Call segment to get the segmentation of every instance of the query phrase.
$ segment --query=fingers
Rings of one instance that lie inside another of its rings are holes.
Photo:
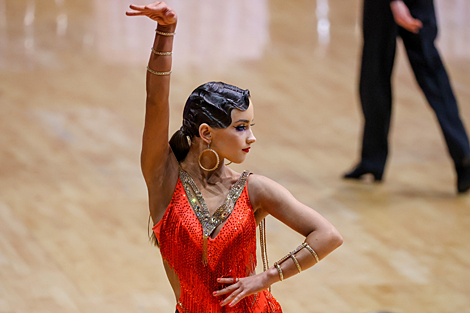
[[[406,16],[399,17],[396,19],[396,23],[401,27],[413,33],[418,33],[420,28],[422,28],[422,23],[419,19],[414,19],[410,14]]]
[[[404,24],[400,25],[407,30],[411,32],[416,34],[418,33],[420,28],[422,28],[422,24],[421,21],[411,18],[410,19],[402,23]]]
[[[224,306],[228,304],[231,308],[233,306],[243,298],[243,296],[241,296],[242,292],[241,288],[238,288],[233,292],[219,304],[222,306]]]
[[[217,279],[217,282],[221,284],[230,284],[235,283],[239,281],[239,278],[235,278],[230,277],[226,278],[221,278]]]
[[[156,2],[143,6],[135,5],[131,4],[130,7],[132,10],[127,11],[126,14],[128,16],[146,16],[153,20],[157,21],[160,24],[164,25],[168,25],[176,23],[176,14],[168,5],[163,2],[156,1]]]
[[[236,304],[242,299],[244,298],[243,292],[243,288],[239,282],[240,278],[220,278],[216,281],[221,284],[231,284],[231,285],[225,288],[220,290],[213,293],[214,296],[219,296],[227,294],[231,294],[228,297],[223,300],[220,304],[222,306],[229,304],[230,308]]]
[[[139,16],[144,15],[146,14],[142,12],[130,11],[126,11],[126,15],[129,16]]]
[[[168,23],[169,22],[176,17],[176,15],[174,11],[167,5],[163,2],[156,2],[151,5],[147,6],[146,8],[152,11],[154,15]]]
[[[129,7],[134,11],[126,11],[126,15],[129,16],[136,16],[145,15],[143,11],[145,10],[145,6],[139,6],[131,4]]]
[[[143,11],[145,10],[145,6],[141,6],[130,4],[129,8],[130,7],[133,10],[139,11]]]
[[[166,15],[166,17],[170,18],[174,18],[176,16],[175,12],[170,9],[167,9],[164,14]]]
[[[415,20],[416,22],[416,24],[419,29],[423,27],[423,25],[421,21],[417,19]]]
[[[413,18],[407,5],[402,1],[391,1],[390,5],[394,18],[397,24],[403,28],[413,33],[418,33],[420,28],[422,28],[422,23],[420,20]]]
[[[237,287],[239,286],[232,285],[228,287],[214,292],[213,295],[216,297],[224,295],[232,292],[239,288]]]
[[[406,15],[402,20],[401,25],[399,26],[401,26],[409,31],[414,33],[418,33],[419,29],[423,26],[422,25],[421,21],[418,20],[413,18],[411,15]]]
[[[215,296],[219,296],[227,294],[232,292],[239,288],[238,279],[239,278],[220,278],[216,281],[219,283],[224,284],[233,284],[223,289],[217,291],[212,294]]]
[[[420,20],[414,19],[412,23],[411,22],[412,26],[412,32],[414,33],[418,33],[420,28],[422,28],[422,22]]]
[[[237,304],[240,300],[242,300],[245,296],[243,292],[240,292],[235,298],[229,305],[231,307],[232,307]],[[223,302],[221,305],[225,305]]]

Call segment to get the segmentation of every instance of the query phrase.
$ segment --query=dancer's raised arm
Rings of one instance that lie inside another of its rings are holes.
[[[147,69],[146,88],[147,92],[145,121],[141,159],[141,164],[144,177],[148,185],[154,178],[164,176],[165,170],[171,161],[171,155],[168,140],[169,114],[169,95],[173,40],[176,27],[177,18],[175,13],[168,5],[163,2],[155,2],[145,6],[130,5],[131,10],[125,13],[129,16],[146,16],[158,23],[154,42]]]

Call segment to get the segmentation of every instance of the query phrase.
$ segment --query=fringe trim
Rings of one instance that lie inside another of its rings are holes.
[[[261,222],[259,226],[260,238],[260,243],[261,253],[263,264],[263,271],[265,272],[267,271],[269,267],[269,263],[267,250],[266,235],[266,230],[265,225],[266,227],[265,217]],[[272,289],[270,285],[268,289],[271,294]]]
[[[202,264],[205,266],[207,266],[208,262],[208,235],[204,234],[203,237],[202,254]]]

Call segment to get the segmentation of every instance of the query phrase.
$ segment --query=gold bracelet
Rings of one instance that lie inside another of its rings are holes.
[[[277,270],[279,275],[280,281],[283,281],[283,273],[281,268],[277,262],[273,264],[275,265],[273,266],[275,266]]]
[[[164,76],[169,75],[173,72],[171,70],[167,72],[158,72],[153,70],[148,67],[147,66],[147,71],[151,73],[152,74],[159,76]]]
[[[175,35],[177,33],[164,32],[160,31],[157,29],[155,30],[158,35],[160,35],[170,37]]]
[[[157,51],[152,47],[151,49],[154,54],[160,56],[170,56],[172,55],[172,51],[167,52]]]
[[[300,265],[297,259],[294,254],[291,253],[290,257],[291,257],[295,264],[297,268],[299,273],[301,273],[302,270]]]
[[[305,248],[312,254],[316,261],[317,264],[319,262],[319,258],[317,254],[308,244],[308,243],[305,242],[304,245],[305,243]]]

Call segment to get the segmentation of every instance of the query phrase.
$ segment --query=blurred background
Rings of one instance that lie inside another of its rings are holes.
[[[340,176],[358,162],[362,119],[359,107],[357,87],[361,47],[360,28],[362,1],[304,0],[289,1],[269,0],[168,0],[179,16],[175,40],[171,94],[171,133],[180,127],[183,104],[192,90],[206,81],[221,81],[250,89],[255,109],[255,135],[258,139],[245,163],[231,167],[264,175],[284,185],[301,201],[321,213],[337,227],[344,237],[344,245],[312,269],[273,286],[273,293],[286,312],[319,312],[353,313],[386,310],[396,312],[470,312],[470,195],[456,196],[453,167],[435,119],[413,77],[400,43],[393,80],[395,101],[391,135],[391,152],[384,184],[342,181]],[[158,249],[148,242],[147,231],[148,210],[146,189],[139,163],[145,99],[145,71],[156,24],[144,17],[125,17],[130,0],[0,0],[0,312],[77,312],[174,312],[175,299],[164,272]],[[441,34],[437,42],[451,78],[464,122],[470,124],[470,2],[466,0],[435,0]],[[303,238],[272,218],[267,219],[268,251],[271,264],[299,245]]]

